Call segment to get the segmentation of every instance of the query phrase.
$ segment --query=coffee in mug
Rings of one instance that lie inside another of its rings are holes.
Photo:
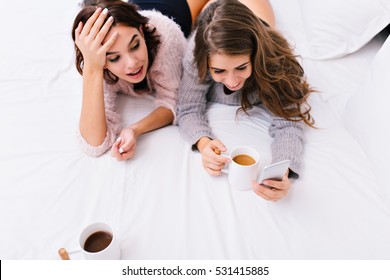
[[[252,165],[256,163],[255,158],[254,160],[251,156],[244,154],[240,154],[233,157],[233,161],[241,165],[248,166]]]
[[[104,231],[97,231],[93,233],[86,239],[86,240],[84,244],[84,250],[88,252],[93,253],[99,252],[103,250],[109,246],[113,238],[112,234],[110,232]]]
[[[82,231],[79,237],[79,245],[83,254],[84,254],[85,259],[98,259],[103,260],[116,259],[120,259],[120,247],[116,236],[113,229],[110,225],[103,222],[97,222],[89,225]]]
[[[84,256],[85,259],[92,260],[101,260],[120,259],[121,253],[119,244],[116,236],[114,233],[113,229],[109,224],[103,222],[99,222],[90,224],[82,230],[79,236],[79,247],[68,251],[63,248],[59,249],[58,253],[62,259],[70,259],[69,255],[81,252]]]
[[[259,160],[260,156],[257,150],[251,147],[247,146],[240,146],[232,149],[229,156],[224,156],[230,158],[232,161],[228,165],[228,166],[221,170],[223,173],[227,173],[229,185],[235,189],[240,190],[251,190],[252,181],[256,180],[258,172]]]

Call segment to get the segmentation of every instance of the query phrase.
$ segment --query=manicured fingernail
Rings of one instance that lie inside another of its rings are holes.
[[[102,14],[106,14],[104,15],[108,14],[108,10],[109,9],[105,8],[104,9],[102,12]]]
[[[118,137],[116,141],[117,142],[121,141],[121,137]]]
[[[119,150],[119,153],[123,154],[122,153],[124,152],[123,148],[119,148],[118,152]]]

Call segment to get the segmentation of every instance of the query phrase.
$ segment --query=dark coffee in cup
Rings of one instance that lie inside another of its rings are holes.
[[[92,233],[86,240],[84,244],[84,250],[88,252],[93,253],[99,252],[103,250],[109,246],[113,238],[112,234],[108,232],[104,231],[99,231]]]
[[[240,165],[242,165],[247,166],[252,165],[256,163],[255,158],[254,160],[251,156],[244,154],[240,154],[233,157],[233,161]]]

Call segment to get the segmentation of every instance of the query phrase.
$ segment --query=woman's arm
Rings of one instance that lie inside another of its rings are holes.
[[[179,88],[178,97],[177,116],[180,133],[190,144],[194,145],[203,137],[211,138],[212,133],[207,121],[206,110],[207,99],[206,97],[210,84],[206,83],[200,84],[198,77],[198,71],[196,66],[193,62],[194,58],[193,55],[193,51],[195,44],[193,35],[189,40],[187,49],[183,61],[183,73]]]
[[[75,42],[82,54],[84,59],[83,66],[83,93],[82,106],[79,126],[81,135],[87,143],[93,146],[97,146],[101,145],[106,137],[107,131],[104,96],[104,87],[103,72],[106,61],[106,52],[116,40],[116,33],[103,44],[103,40],[108,32],[112,22],[112,18],[108,19],[104,25],[103,23],[107,15],[107,8],[102,11],[99,7],[84,25],[80,22],[75,31]]]
[[[163,107],[158,107],[148,115],[144,118],[137,122],[131,125],[129,128],[133,130],[135,134],[136,137],[143,134],[171,124],[173,121],[174,116],[171,110],[167,108]]]
[[[102,144],[106,136],[107,131],[103,85],[103,71],[101,70],[88,69],[87,64],[83,71],[83,90],[82,105],[79,126],[81,135],[91,146],[98,146]]]
[[[167,108],[163,107],[158,107],[148,115],[144,118],[128,127],[123,129],[112,147],[111,151],[113,156],[120,160],[126,160],[132,158],[135,154],[138,136],[143,134],[163,127],[172,123],[174,116],[171,110]]]
[[[303,121],[297,122],[290,121],[279,117],[274,116],[269,129],[270,136],[273,137],[273,141],[271,145],[272,159],[272,163],[287,159],[291,159],[289,171],[285,175],[282,181],[270,180],[264,180],[263,185],[253,180],[252,190],[259,196],[267,200],[275,202],[287,196],[292,186],[292,184],[289,178],[298,178],[301,168],[301,159],[303,151],[303,141],[304,125]]]
[[[290,172],[289,177],[298,177],[301,170],[301,159],[303,151],[304,133],[304,129],[305,125],[302,121],[298,122],[291,121],[278,117],[274,116],[272,123],[270,126],[269,131],[270,136],[273,137],[273,141],[271,145],[272,158],[272,162],[276,162],[287,159],[291,159],[290,166]]]

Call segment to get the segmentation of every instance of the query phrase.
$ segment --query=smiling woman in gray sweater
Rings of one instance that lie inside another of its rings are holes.
[[[240,105],[240,110],[249,114],[252,106],[261,106],[272,114],[272,122],[268,131],[273,139],[272,146],[272,163],[286,159],[291,159],[290,169],[282,181],[266,180],[263,186],[254,181],[252,187],[257,194],[265,199],[275,201],[286,196],[291,186],[290,178],[299,176],[301,165],[301,157],[303,149],[303,137],[305,125],[313,126],[314,122],[310,114],[310,108],[306,100],[312,91],[306,81],[303,70],[285,39],[277,32],[254,14],[251,10],[236,0],[222,0],[211,4],[198,18],[195,34],[189,40],[188,48],[183,61],[183,76],[179,89],[177,113],[179,128],[182,136],[202,153],[203,166],[209,174],[218,176],[228,159],[215,153],[215,149],[226,151],[224,144],[213,136],[206,117],[206,105],[208,101],[231,105]]]

